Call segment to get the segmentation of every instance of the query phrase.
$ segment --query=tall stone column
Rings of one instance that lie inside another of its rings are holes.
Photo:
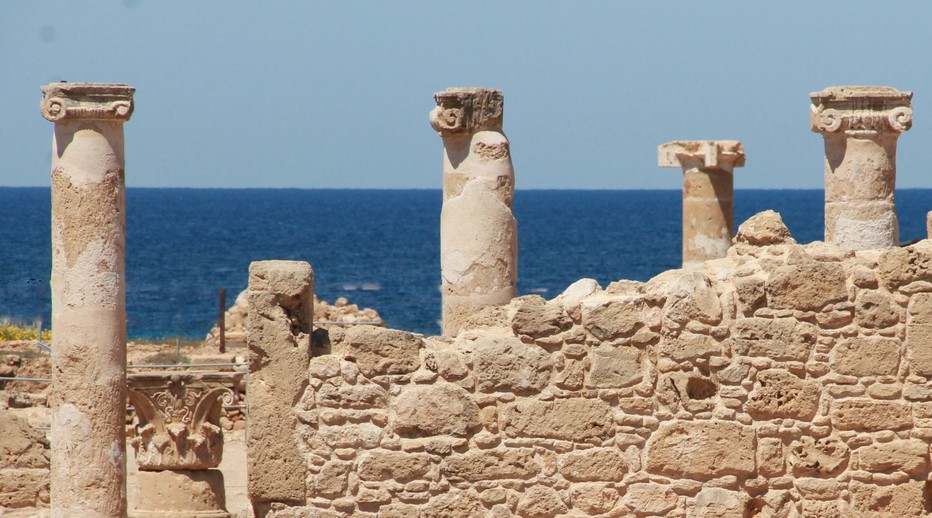
[[[683,196],[683,229],[682,262],[684,267],[694,266],[706,260],[724,257],[731,244],[734,227],[733,174],[734,167],[744,167],[745,159],[743,146],[740,141],[724,140],[720,141],[674,141],[658,146],[658,162],[660,167],[682,167],[684,177]]]
[[[825,240],[855,250],[886,248],[899,245],[898,223],[894,198],[896,171],[896,145],[899,134],[909,129],[912,123],[911,92],[902,92],[890,87],[856,86],[828,87],[811,95],[811,130],[823,134],[825,146]]]
[[[478,88],[452,88],[434,95],[437,105],[430,113],[430,125],[440,134],[444,145],[443,176],[443,205],[441,215],[441,274],[443,335],[455,336],[469,316],[484,307],[507,304],[516,294],[517,272],[517,222],[513,214],[514,175],[508,138],[502,133],[503,97],[499,90]]]
[[[51,441],[51,504],[53,517],[121,517],[126,515],[125,422],[127,396],[126,379],[125,242],[125,197],[123,124],[132,116],[134,87],[114,84],[52,83],[41,88],[44,96],[40,106],[42,116],[55,123],[52,159],[52,346]]]

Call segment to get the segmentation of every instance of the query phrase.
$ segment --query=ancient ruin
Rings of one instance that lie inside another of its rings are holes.
[[[508,140],[502,132],[503,96],[499,90],[475,88],[452,88],[434,95],[437,105],[430,113],[430,125],[442,136],[444,147],[443,176],[443,206],[441,214],[441,275],[443,336],[456,336],[467,316],[484,307],[505,304],[516,295],[517,271],[517,223],[512,212],[515,181]]]
[[[911,92],[903,92],[887,87],[846,86],[829,88],[811,94],[811,131],[822,133],[825,143],[825,240],[857,250],[892,247],[899,245],[899,233],[894,198],[896,171],[896,143],[901,132],[909,130],[912,123]]]
[[[684,267],[695,266],[704,261],[724,257],[730,245],[734,232],[733,171],[735,167],[743,167],[745,163],[744,149],[739,141],[675,141],[658,146],[658,162],[660,167],[680,167],[683,171],[683,250],[682,263]]]
[[[123,123],[132,115],[134,88],[124,85],[76,83],[52,83],[42,88],[44,95],[40,106],[43,117],[55,123],[52,151],[52,284],[53,372],[51,454],[53,516],[121,517],[126,515],[125,472],[126,439],[124,426],[126,399],[125,204]]]

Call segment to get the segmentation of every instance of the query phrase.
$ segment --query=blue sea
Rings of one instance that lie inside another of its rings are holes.
[[[317,296],[331,302],[342,295],[362,307],[376,308],[390,327],[437,335],[440,315],[439,226],[442,193],[438,190],[129,189],[127,193],[127,284],[128,331],[131,338],[204,337],[218,316],[219,290],[225,287],[229,306],[247,283],[248,264],[254,260],[281,259],[309,261],[315,271]],[[681,256],[681,191],[672,190],[586,191],[563,190],[519,190],[514,198],[519,227],[519,292],[553,298],[579,278],[592,277],[604,286],[617,279],[646,280],[667,269],[679,267]],[[50,188],[0,188],[0,316],[24,323],[50,322]],[[821,190],[740,190],[735,193],[735,224],[764,209],[778,210],[799,243],[823,239],[823,194]],[[932,207],[932,189],[899,190],[896,196],[903,242],[926,238],[925,215]]]

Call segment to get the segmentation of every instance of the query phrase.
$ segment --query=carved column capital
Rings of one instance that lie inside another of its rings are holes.
[[[134,108],[133,97],[135,88],[122,84],[68,83],[51,83],[40,88],[44,95],[40,105],[40,110],[43,117],[52,122],[68,120],[99,120],[125,122],[131,117]]]
[[[451,136],[466,135],[483,130],[500,130],[502,126],[503,108],[503,96],[501,90],[484,88],[450,88],[442,92],[435,93],[434,97],[437,105],[430,113],[430,125],[445,138]]]
[[[219,421],[222,404],[233,402],[234,392],[230,387],[235,385],[241,377],[241,373],[218,372],[214,373],[178,372],[172,373],[150,373],[132,374],[127,376],[129,398],[135,408],[138,420],[138,436],[131,440],[140,470],[201,470],[216,467],[221,463],[223,440]]]
[[[811,93],[811,128],[813,132],[833,134],[842,133],[852,136],[868,137],[887,132],[898,133],[909,130],[911,126],[913,113],[911,105],[912,92],[902,92],[892,87],[862,86],[844,86],[840,87],[829,87],[819,92]]]
[[[658,166],[663,167],[676,167],[687,168],[695,165],[704,170],[731,170],[735,167],[743,167],[745,163],[745,157],[743,145],[740,141],[730,140],[722,140],[718,141],[674,141],[663,144],[658,147]]]

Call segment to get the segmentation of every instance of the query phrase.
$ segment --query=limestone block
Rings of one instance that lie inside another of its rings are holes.
[[[637,347],[623,346],[614,347],[604,344],[592,350],[590,355],[591,367],[589,378],[589,386],[596,388],[618,388],[633,385],[642,381],[644,374],[644,368],[641,357],[643,353]]]
[[[762,276],[756,276],[738,277],[732,279],[732,285],[734,286],[740,310],[746,315],[751,315],[757,309],[764,306],[766,302],[765,280]]]
[[[911,325],[932,325],[932,293],[917,293],[910,298],[907,308],[907,312],[908,316],[907,323]]]
[[[899,308],[892,297],[878,290],[861,291],[857,297],[855,303],[855,321],[860,327],[875,329],[880,329],[892,326],[899,322]]]
[[[50,462],[50,446],[48,440],[40,433],[31,427],[28,422],[5,409],[0,409],[0,468],[49,468]]]
[[[795,243],[780,214],[772,210],[765,210],[754,215],[739,226],[734,242],[758,246]]]
[[[904,248],[896,247],[884,251],[878,259],[877,273],[883,285],[892,291],[911,283],[922,280],[927,281],[932,280],[932,250],[927,246],[912,245]]]
[[[846,277],[840,264],[811,261],[805,261],[800,264],[795,264],[778,267],[770,274],[766,287],[770,307],[774,309],[796,309],[804,311],[819,311],[829,304],[847,300]]]
[[[432,350],[426,355],[425,362],[427,368],[435,371],[442,377],[447,380],[456,380],[461,379],[469,374],[469,369],[466,364],[462,352],[455,350],[444,350]]]
[[[798,476],[821,476],[834,475],[846,466],[850,457],[850,450],[847,445],[836,436],[830,436],[818,439],[806,436],[790,444],[788,462],[793,473]]]
[[[926,474],[929,464],[929,445],[924,441],[913,439],[911,440],[901,440],[884,443],[873,444],[859,449],[858,452],[860,469],[875,472],[884,472],[901,471],[915,477]]]
[[[438,383],[433,385],[410,385],[402,389],[393,406],[395,413],[393,421],[395,432],[404,437],[443,435],[465,436],[480,426],[478,405],[471,394],[459,386],[451,383]]]
[[[697,478],[702,479],[727,475],[749,475],[755,472],[755,434],[753,429],[736,423],[718,421],[664,422],[650,438],[646,446],[647,472],[676,477]]]
[[[663,336],[656,348],[657,352],[660,356],[669,358],[677,362],[689,361],[721,354],[722,348],[722,344],[711,336],[699,334],[687,333],[683,333],[676,337],[668,336]]]
[[[479,390],[483,392],[511,392],[517,394],[537,393],[549,384],[552,371],[550,354],[538,346],[525,344],[513,337],[483,335],[472,344],[474,356],[475,370]]]
[[[643,297],[631,296],[626,296],[598,304],[590,304],[584,303],[582,307],[582,324],[593,336],[602,341],[607,341],[632,335],[638,329],[643,326],[646,319],[647,305]]]
[[[785,458],[782,440],[778,438],[762,438],[758,440],[757,451],[757,464],[759,473],[764,476],[771,477],[782,475],[785,471]]]
[[[335,346],[333,353],[355,361],[363,375],[370,378],[377,375],[396,374],[404,374],[412,372],[420,366],[419,351],[423,346],[423,341],[415,335],[407,332],[365,325],[352,326],[347,330],[343,341]]]
[[[512,320],[512,328],[517,335],[526,335],[532,338],[537,338],[550,336],[569,329],[573,325],[572,321],[560,305],[555,304],[537,305],[523,305],[518,308]]]
[[[818,335],[818,328],[813,325],[790,318],[781,318],[769,319],[756,317],[738,320],[733,326],[733,340],[737,354],[768,357],[777,360],[788,360],[803,361],[807,360]]]
[[[137,475],[137,482],[141,488],[135,508],[128,513],[129,518],[143,518],[153,516],[204,516],[220,518],[230,517],[225,508],[225,494],[223,474],[218,470],[209,469],[205,470],[183,470],[139,471]]]
[[[910,427],[912,423],[909,406],[899,402],[864,399],[850,399],[832,402],[831,417],[833,425],[840,430],[862,430],[866,431],[899,430]]]
[[[861,377],[866,376],[873,376],[896,375],[898,370],[900,357],[900,341],[891,338],[873,337],[857,337],[840,341],[833,350],[832,359],[832,367],[836,373]]]
[[[586,513],[595,514],[605,513],[611,510],[616,504],[619,498],[618,490],[605,483],[578,483],[571,486],[571,498],[572,508]],[[629,485],[628,491],[629,495],[631,490]]]
[[[49,502],[50,477],[49,468],[0,468],[0,510],[7,508],[38,507]],[[8,458],[0,457],[5,463]]]
[[[337,498],[345,496],[348,486],[347,476],[352,467],[352,463],[347,461],[335,460],[330,460],[325,463],[317,474],[313,478],[313,494],[320,497],[331,498]]]
[[[592,448],[562,455],[559,460],[559,471],[567,479],[574,482],[593,481],[621,481],[627,471],[627,463],[619,450],[611,448]]]
[[[630,508],[640,514],[649,515],[663,515],[674,509],[678,502],[678,496],[670,487],[655,483],[635,483],[628,486],[623,502]]]
[[[465,480],[469,482],[477,482],[485,480],[508,479],[528,479],[538,474],[542,467],[535,461],[533,449],[498,449],[496,450],[470,451],[462,454],[453,454],[444,459],[441,468],[444,474],[454,480]]]
[[[535,485],[526,491],[518,502],[517,509],[518,514],[523,518],[552,518],[559,514],[567,512],[567,508],[557,492],[553,489],[545,486]]]
[[[910,323],[906,327],[906,354],[910,372],[911,374],[928,377],[932,375],[932,325]]]
[[[794,486],[804,498],[819,499],[826,500],[838,498],[842,489],[846,488],[847,484],[841,482],[835,478],[821,478],[799,477],[794,480]]]
[[[442,494],[432,498],[426,504],[422,506],[420,513],[420,518],[486,518],[486,511],[476,495],[468,491],[456,491]]]
[[[502,429],[509,437],[537,437],[567,440],[581,442],[600,442],[612,435],[613,429],[610,405],[604,401],[596,399],[568,398],[549,401],[539,401],[531,400],[521,401],[504,406],[501,418]]]
[[[341,379],[337,382],[328,381],[322,384],[315,394],[317,405],[324,408],[342,408],[357,409],[380,408],[385,406],[388,396],[386,390],[380,386],[370,382],[354,384],[343,383]]]
[[[706,488],[699,492],[695,499],[695,507],[687,516],[691,518],[745,518],[745,511],[748,498],[746,494],[721,488],[716,488]]]
[[[926,481],[911,481],[904,484],[881,486],[856,481],[852,481],[850,487],[852,507],[859,518],[887,518],[891,517],[910,518],[927,517],[930,511],[926,497]]]
[[[718,295],[712,286],[711,281],[707,276],[699,272],[692,271],[684,274],[668,286],[666,301],[663,308],[664,318],[682,324],[692,321],[696,321],[711,325],[717,325],[722,319],[722,307]]]
[[[837,501],[834,500],[830,501],[803,501],[803,512],[802,516],[814,518],[843,518],[844,515]]]

